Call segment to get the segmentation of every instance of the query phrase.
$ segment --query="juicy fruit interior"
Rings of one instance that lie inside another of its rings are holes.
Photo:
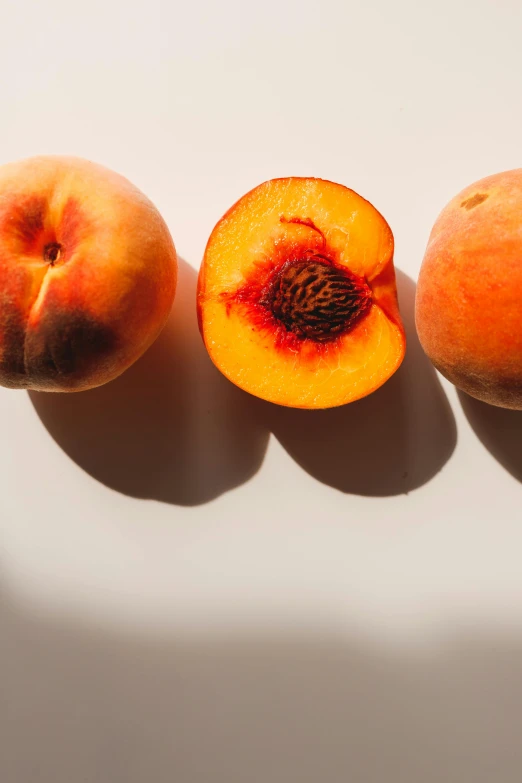
[[[227,377],[242,388],[267,400],[295,407],[330,407],[358,399],[380,386],[398,367],[404,354],[404,337],[397,306],[393,262],[393,237],[384,219],[369,203],[345,187],[321,180],[292,178],[265,183],[240,200],[222,219],[211,236],[200,275],[198,303],[202,330],[211,358]]]

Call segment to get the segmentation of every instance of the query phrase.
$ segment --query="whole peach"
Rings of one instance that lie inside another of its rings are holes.
[[[79,391],[100,385],[115,378],[127,368],[150,346],[165,324],[175,293],[177,266],[175,249],[167,227],[153,204],[125,178],[99,165],[78,158],[47,156],[28,159],[0,167],[0,384],[8,387],[52,391]]]
[[[522,408],[522,168],[490,176],[475,183],[458,194],[443,210],[432,229],[419,277],[416,300],[416,325],[423,348],[437,369],[456,386],[474,397],[494,405],[514,409]]]

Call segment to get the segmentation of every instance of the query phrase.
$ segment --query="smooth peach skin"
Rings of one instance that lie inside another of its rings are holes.
[[[31,158],[0,167],[0,384],[8,387],[50,391],[80,391],[100,385],[115,378],[139,358],[155,339],[165,324],[175,293],[177,269],[176,253],[167,227],[153,204],[125,178],[101,166],[78,158],[48,156]],[[61,247],[55,264],[49,263],[48,253],[54,242]]]
[[[394,373],[403,359],[405,348],[404,332],[398,310],[393,259],[393,236],[385,220],[371,204],[351,190],[335,183],[314,178],[289,177],[263,183],[240,199],[216,225],[208,242],[198,281],[198,309],[200,328],[211,359],[226,377],[241,388],[268,401],[287,406],[308,409],[333,407],[356,400],[374,391]],[[311,340],[304,340],[290,350],[280,350],[272,330],[254,322],[240,302],[230,304],[230,296],[249,281],[259,267],[261,275],[268,275],[277,255],[284,259],[285,248],[291,253],[298,247],[327,252],[339,264],[365,279],[372,289],[373,301],[370,311],[352,329],[334,342],[318,348]],[[324,236],[327,248],[322,248],[320,235],[306,225],[291,223],[296,217],[312,221]]]
[[[456,386],[474,397],[496,406],[522,410],[522,168],[490,176],[475,183],[458,194],[443,210],[436,222],[431,233],[419,277],[416,300],[416,324],[422,346],[437,369]]]

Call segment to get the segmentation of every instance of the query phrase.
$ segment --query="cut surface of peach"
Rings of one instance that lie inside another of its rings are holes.
[[[397,370],[405,353],[405,339],[397,302],[393,256],[393,237],[387,222],[369,202],[346,187],[320,179],[293,177],[268,181],[248,193],[233,206],[217,224],[210,237],[199,276],[198,311],[201,331],[210,357],[224,375],[241,388],[268,401],[287,406],[312,409],[334,407],[362,398],[382,385]]]

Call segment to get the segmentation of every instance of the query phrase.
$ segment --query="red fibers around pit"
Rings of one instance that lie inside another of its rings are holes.
[[[273,336],[274,346],[277,350],[296,354],[305,350],[308,356],[320,356],[337,349],[342,339],[371,309],[371,292],[365,280],[353,274],[343,265],[337,263],[328,252],[324,235],[310,220],[298,218],[287,219],[282,216],[281,223],[297,223],[312,228],[320,237],[320,247],[312,247],[318,244],[316,239],[312,235],[308,243],[302,238],[275,243],[272,257],[254,265],[245,283],[234,292],[223,292],[222,296],[228,315],[232,308],[239,308],[254,330]],[[331,266],[350,279],[362,292],[367,291],[367,298],[359,316],[353,319],[345,330],[328,340],[320,341],[297,334],[286,326],[280,319],[275,316],[271,308],[275,290],[278,286],[282,269],[293,263],[302,263],[308,260]]]
[[[306,226],[310,228],[316,232],[322,237],[323,247],[326,247],[326,239],[322,231],[316,226],[312,220],[308,218],[304,218],[294,217],[289,219],[284,216],[280,216],[280,223],[293,224],[297,224]]]

